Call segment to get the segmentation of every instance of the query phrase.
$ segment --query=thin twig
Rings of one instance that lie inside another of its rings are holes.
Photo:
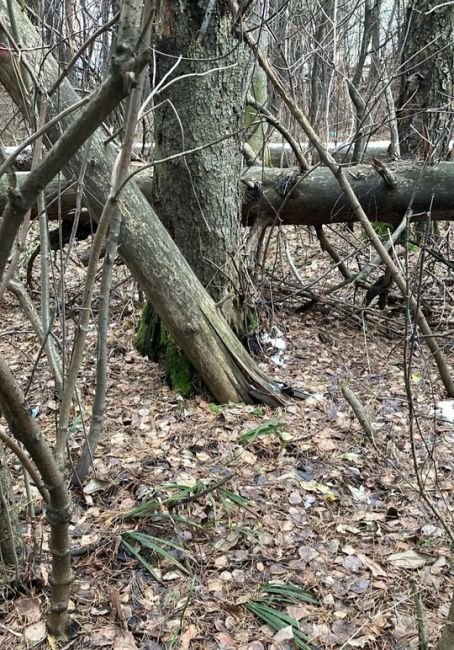
[[[421,590],[415,581],[411,581],[411,588],[415,605],[416,612],[418,624],[418,650],[428,650],[428,639],[426,622],[424,613],[424,609],[421,597]]]

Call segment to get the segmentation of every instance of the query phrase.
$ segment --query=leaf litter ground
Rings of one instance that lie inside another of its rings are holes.
[[[185,400],[169,390],[160,367],[136,354],[131,342],[141,309],[130,297],[135,290],[124,269],[118,268],[109,337],[109,381],[105,435],[97,451],[91,480],[74,493],[74,512],[71,530],[75,577],[71,597],[71,614],[77,622],[76,636],[62,647],[158,650],[162,648],[239,649],[296,648],[292,626],[274,632],[250,611],[247,604],[263,595],[260,587],[268,583],[299,585],[320,603],[295,602],[278,607],[301,625],[313,648],[409,649],[418,647],[414,591],[423,602],[429,637],[434,644],[448,610],[453,586],[450,549],[444,532],[418,494],[413,467],[401,339],[384,337],[369,327],[359,328],[333,311],[282,309],[275,314],[259,358],[265,371],[312,395],[278,410],[234,404],[216,406],[206,394]],[[425,348],[416,348],[411,372],[412,392],[418,420],[415,449],[426,490],[450,525],[454,431],[451,423],[435,421],[430,410],[444,393]],[[55,647],[45,636],[44,619],[49,579],[47,529],[41,513],[26,523],[30,550],[19,587],[4,577],[0,642],[2,648]],[[0,348],[23,387],[29,379],[40,348],[10,295],[2,308],[3,331]],[[45,364],[39,360],[27,398],[44,432],[53,439],[57,406]],[[96,329],[92,324],[80,389],[88,424],[94,391]],[[374,441],[366,436],[342,395],[339,383],[344,380],[362,401],[376,433]],[[83,439],[83,421],[76,413],[72,425],[71,455],[76,456]],[[68,294],[76,304],[82,270],[75,264],[69,279]],[[18,499],[24,500],[17,464],[13,469]]]

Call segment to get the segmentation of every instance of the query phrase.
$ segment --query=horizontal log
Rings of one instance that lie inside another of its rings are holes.
[[[270,142],[265,145],[267,152],[267,157],[275,167],[289,167],[297,165],[297,161],[293,152],[290,146],[287,142]],[[353,153],[354,143],[346,143],[328,142],[328,149],[333,156],[341,162],[345,162],[350,161]],[[389,158],[388,148],[391,142],[382,140],[380,141],[370,141],[367,146],[365,152],[366,160],[372,157],[377,158]],[[27,146],[19,155],[16,159],[16,169],[23,171],[29,171],[32,158],[32,146]],[[133,153],[138,156],[148,156],[154,147],[148,143],[142,143],[136,142],[133,146]],[[302,142],[300,144],[301,151],[306,154],[313,150],[306,143]],[[7,146],[3,148],[8,156],[14,153],[17,148],[13,146]]]
[[[243,218],[250,224],[260,215],[271,220],[277,220],[284,224],[315,225],[357,221],[333,174],[326,167],[317,167],[304,175],[291,168],[286,170],[252,167],[243,174],[242,181],[246,188],[243,201]],[[348,171],[349,179],[358,198],[368,217],[373,221],[382,221],[393,224],[399,223],[411,203],[415,219],[424,220],[429,209],[434,220],[450,220],[454,218],[454,163],[443,163],[430,167],[415,163],[395,162],[379,172],[372,164],[351,166]],[[387,174],[388,181],[384,178],[382,174]]]
[[[296,166],[297,162],[296,158],[290,145],[286,142],[270,142],[266,144],[267,158],[274,167],[284,168]],[[365,161],[375,158],[386,160],[390,158],[389,154],[390,140],[373,140],[368,142],[364,154]],[[354,143],[350,142],[339,143],[337,142],[328,142],[327,149],[336,160],[342,163],[350,162],[353,154],[354,147]],[[20,171],[29,171],[32,158],[32,147],[28,146],[20,153],[16,159],[16,169]],[[152,144],[136,142],[133,146],[133,153],[137,156],[148,156],[153,149]],[[312,160],[318,160],[318,154],[306,143],[301,141],[300,146],[301,150],[304,155],[313,154]],[[5,152],[8,156],[18,149],[13,146],[4,147]],[[450,141],[450,146],[451,154],[454,147],[454,141]]]
[[[252,167],[245,170],[241,180],[244,190],[242,211],[244,223],[251,225],[259,216],[271,222],[278,221],[287,225],[320,225],[333,223],[354,222],[355,218],[333,175],[327,168],[317,167],[307,174],[301,176],[295,168],[283,169]],[[385,168],[395,177],[395,186],[391,187],[372,165],[357,165],[349,169],[350,180],[361,204],[372,221],[382,221],[393,224],[400,222],[411,201],[415,219],[424,220],[429,209],[433,220],[452,220],[454,216],[454,163],[443,163],[430,167],[415,163],[394,162]],[[50,218],[57,216],[59,205],[64,218],[71,219],[74,212],[76,195],[74,186],[63,187],[59,201],[54,200],[63,184],[55,179],[46,189]],[[149,169],[135,176],[135,180],[149,202],[152,203],[152,178]],[[4,207],[7,195],[8,181],[4,175],[0,180],[0,211]],[[24,179],[27,172],[18,172],[17,178],[19,185]],[[81,218],[88,218],[86,208]]]
[[[267,144],[267,148],[269,159],[273,165],[281,168],[295,166],[297,162],[296,158],[289,144],[280,142],[271,142]],[[364,154],[364,161],[372,158],[389,159],[389,154],[390,140],[370,140],[367,145]],[[327,148],[333,157],[340,162],[346,162],[351,161],[354,149],[354,142],[346,142],[342,143],[336,142],[328,142]],[[306,155],[312,151],[314,155],[313,161],[319,159],[317,154],[307,143],[301,142],[300,145],[301,151]],[[451,140],[450,145],[451,152],[454,144]]]

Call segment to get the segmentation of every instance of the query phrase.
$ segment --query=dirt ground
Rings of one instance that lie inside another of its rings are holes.
[[[262,594],[261,587],[268,582],[298,585],[315,597],[319,604],[299,602],[280,607],[298,621],[314,648],[418,649],[418,627],[415,598],[421,601],[431,649],[447,614],[454,585],[449,540],[439,520],[435,518],[417,488],[415,460],[425,492],[452,528],[453,424],[434,419],[432,408],[446,394],[425,346],[413,347],[408,387],[404,382],[405,339],[376,330],[372,317],[355,322],[338,309],[315,306],[301,311],[285,302],[269,312],[260,335],[257,357],[265,372],[309,394],[278,410],[239,404],[215,405],[206,393],[186,400],[169,390],[160,366],[138,355],[131,344],[140,313],[135,287],[123,267],[117,267],[109,342],[109,389],[104,438],[95,455],[91,480],[73,494],[74,510],[71,528],[74,575],[70,605],[75,635],[61,647],[156,650],[169,648],[262,650],[295,647],[290,627],[276,634],[246,607]],[[32,522],[21,512],[29,550],[18,582],[7,574],[0,579],[0,648],[57,647],[45,634],[44,619],[48,604],[49,562],[47,529],[37,494],[31,489],[38,513]],[[31,378],[28,401],[44,433],[53,440],[57,407],[53,387],[34,334],[9,293],[1,307],[0,351],[24,388]],[[70,452],[76,459],[87,426],[95,388],[96,328],[92,323],[80,389],[85,413],[73,416]],[[321,259],[311,238],[292,250],[306,281],[329,262]],[[374,430],[373,438],[365,433],[339,388],[344,381],[362,402]],[[67,277],[66,314],[69,323],[80,293],[83,270],[75,261]],[[19,466],[12,466],[18,500],[26,505]],[[139,517],[124,517],[135,508],[148,504]],[[388,318],[401,327],[402,315],[397,313]],[[408,416],[409,389],[413,403],[413,417]],[[447,298],[448,317],[454,306]],[[175,495],[192,494],[181,502]]]

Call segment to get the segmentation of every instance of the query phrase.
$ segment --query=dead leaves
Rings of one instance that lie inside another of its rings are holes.
[[[202,650],[233,649],[263,650],[293,645],[293,630],[286,625],[276,633],[245,611],[244,605],[269,578],[311,586],[320,598],[321,606],[289,605],[287,611],[321,648],[410,648],[417,632],[408,579],[413,578],[420,582],[423,600],[429,601],[428,624],[434,638],[452,591],[451,556],[438,523],[429,519],[414,490],[400,352],[390,357],[388,341],[369,340],[365,362],[363,333],[332,319],[325,326],[336,345],[321,347],[318,337],[320,314],[310,311],[302,315],[281,314],[286,323],[285,365],[278,370],[292,384],[315,395],[276,411],[239,404],[212,405],[208,396],[182,401],[168,390],[158,366],[136,355],[120,320],[109,336],[112,347],[124,352],[111,355],[106,432],[93,461],[93,475],[78,495],[71,532],[74,549],[92,543],[95,551],[74,559],[75,576],[70,610],[81,625],[74,648],[164,650],[175,639],[175,648]],[[12,648],[47,642],[42,620],[48,571],[43,553],[36,593],[1,604],[6,610],[7,642]],[[447,513],[453,485],[452,427],[446,419],[436,423],[435,435],[425,420],[417,454],[422,465],[427,461],[427,448],[438,453],[438,484],[429,472],[426,477],[438,503]],[[169,549],[191,575],[150,551],[148,558],[160,581],[154,580],[139,561],[117,543],[102,547],[103,540],[119,540],[122,532],[139,531],[159,540],[172,540],[192,558],[186,565],[179,549]],[[170,509],[165,502],[176,490],[169,485],[192,487],[202,481],[210,486],[232,469],[236,473],[226,487],[249,504],[246,508],[217,492]],[[338,383],[346,377],[375,419],[378,450],[367,440],[339,392]],[[56,405],[51,379],[43,374],[31,387],[30,400],[46,433],[53,434]],[[20,333],[16,370],[26,383],[33,366],[26,361],[38,352],[35,340],[25,332],[13,303],[4,307],[10,329]],[[87,403],[84,414],[89,425],[91,395],[94,390],[94,347],[88,350],[82,391]],[[412,383],[418,408],[428,416],[421,378],[425,360],[417,357]],[[154,500],[148,520],[123,520],[123,514]],[[74,455],[84,440],[81,422],[75,420],[72,450]],[[39,520],[34,532],[47,551],[46,531]],[[265,434],[251,437],[242,445],[239,438],[252,430]],[[264,425],[270,422],[281,422],[278,435]]]

